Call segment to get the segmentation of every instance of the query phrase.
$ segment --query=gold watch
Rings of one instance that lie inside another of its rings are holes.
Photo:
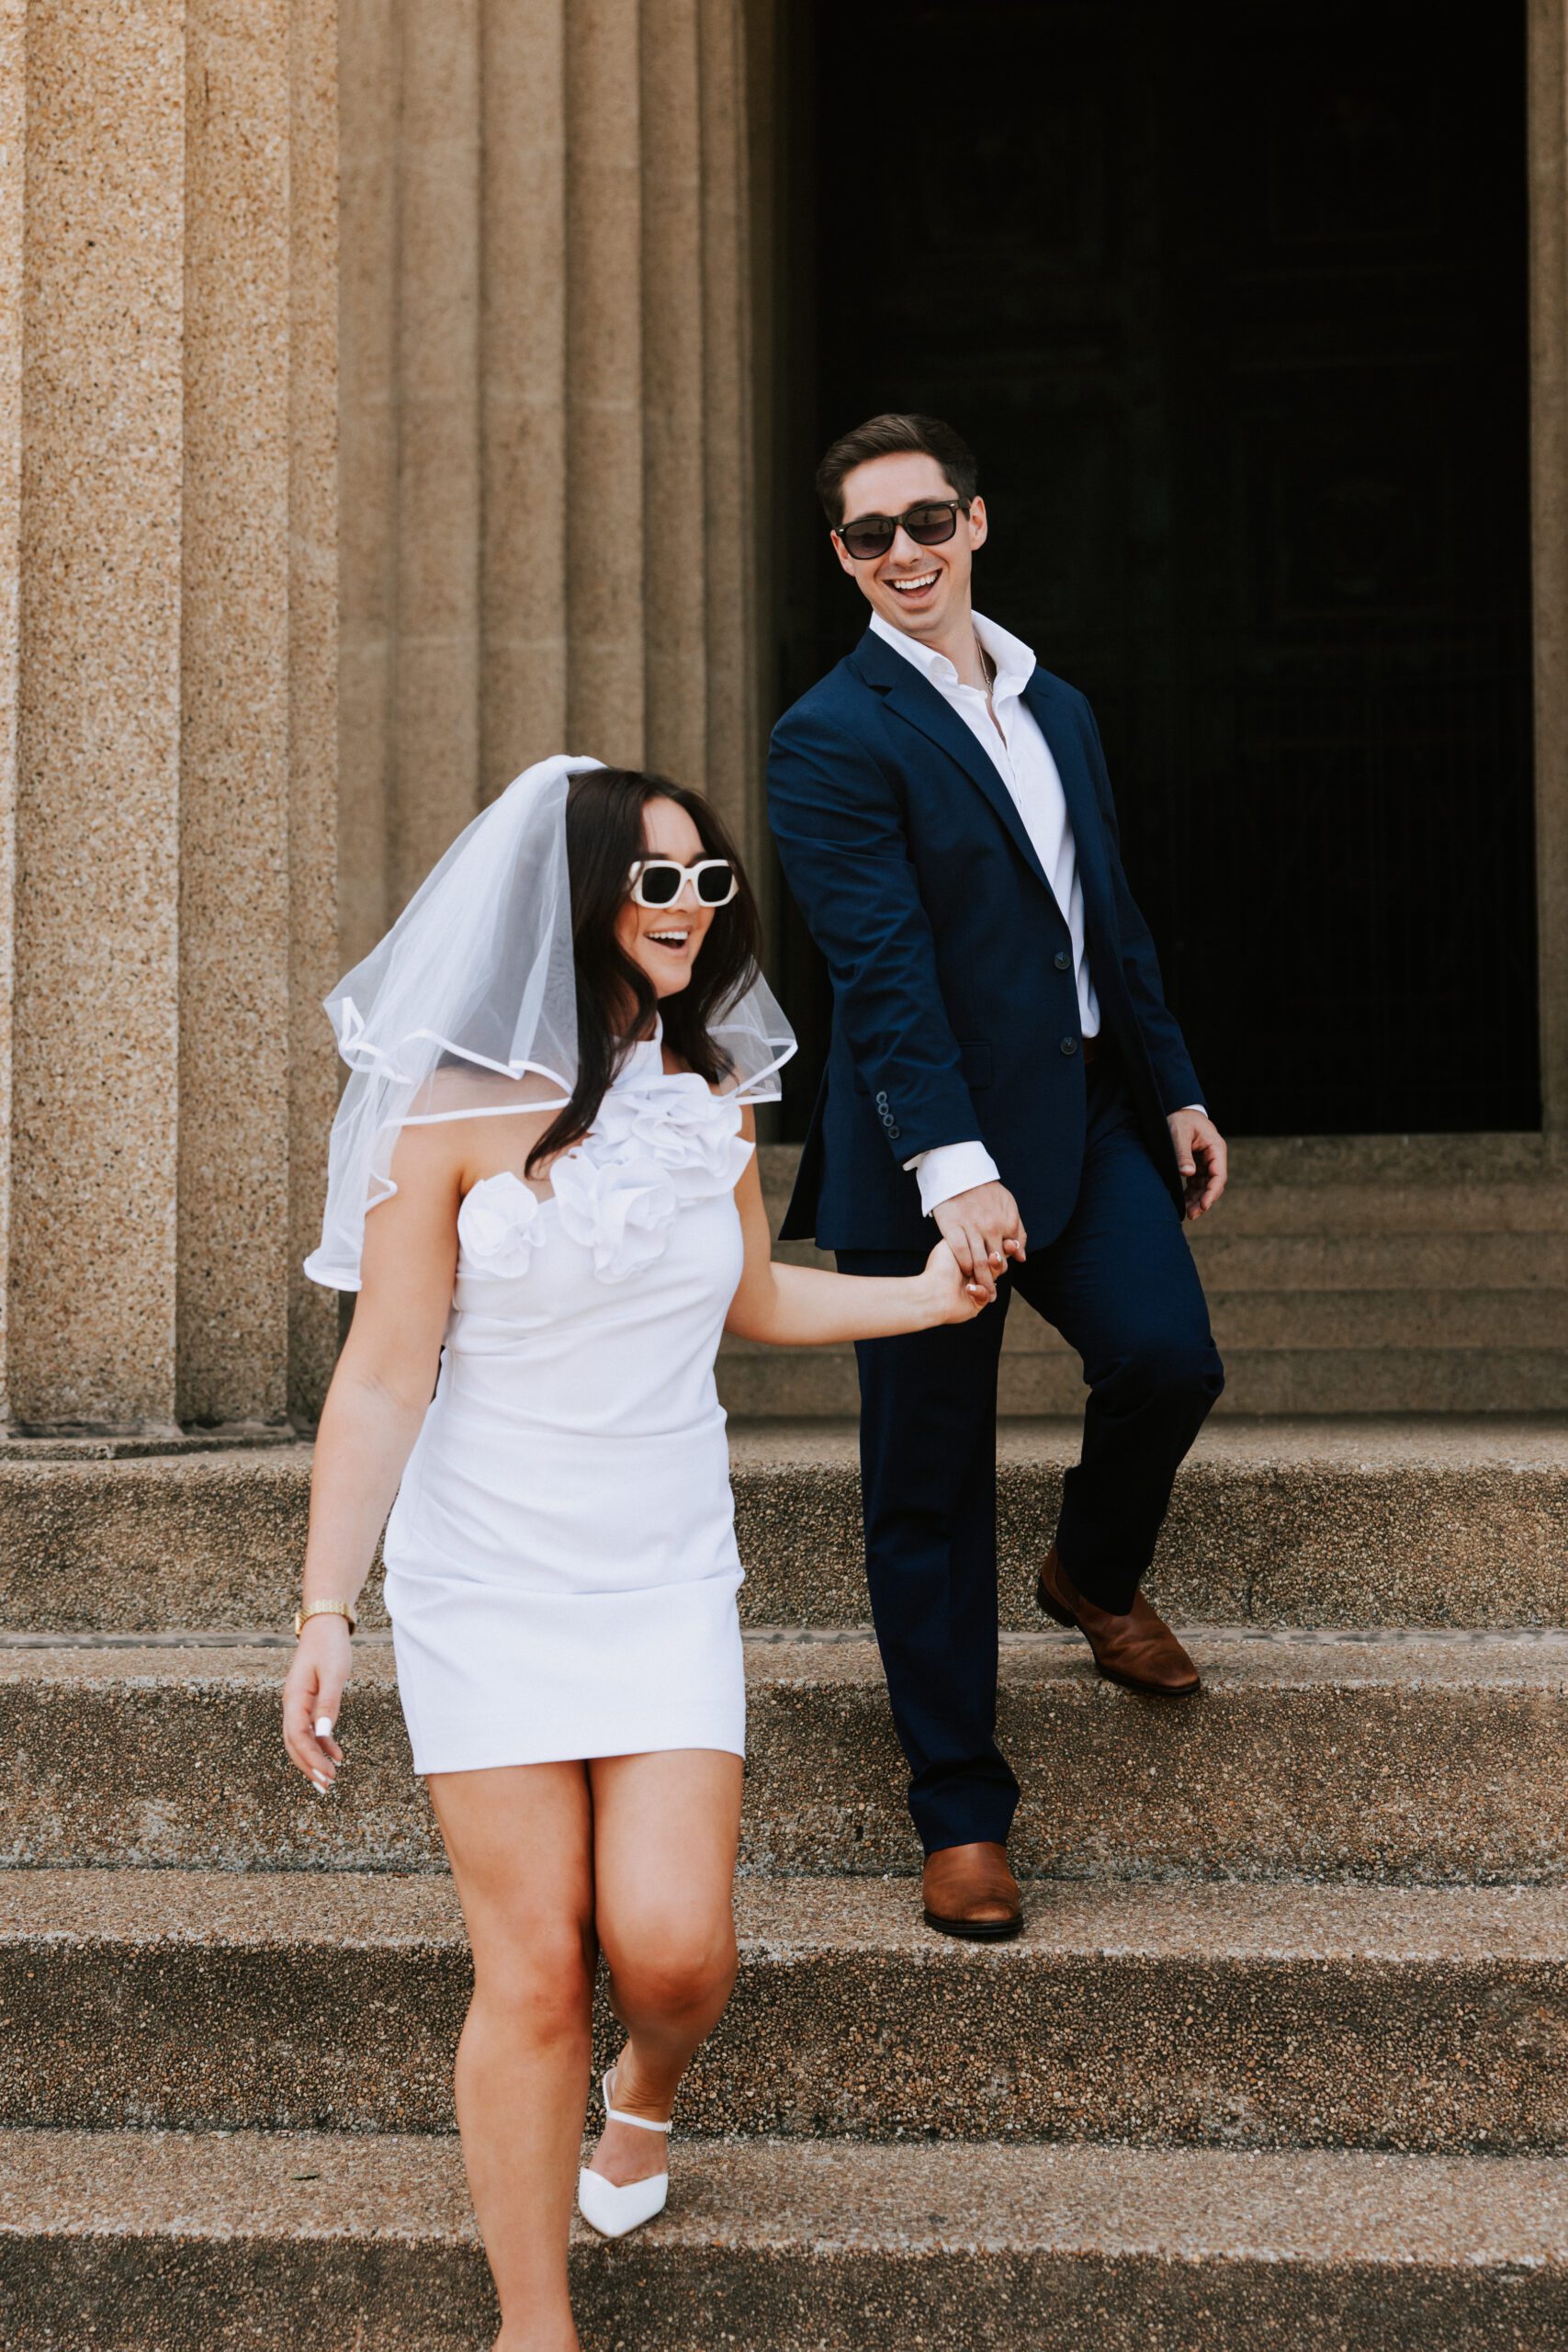
[[[294,1619],[294,1630],[297,1640],[300,1635],[305,1623],[310,1618],[325,1613],[338,1614],[346,1621],[350,1636],[356,1631],[356,1618],[347,1603],[336,1600],[327,1600],[301,1606],[297,1610]]]

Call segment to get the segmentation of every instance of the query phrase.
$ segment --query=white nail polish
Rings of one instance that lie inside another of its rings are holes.
[[[331,1737],[333,1726],[333,1719],[325,1714],[317,1718],[314,1726],[315,1735],[319,1737]]]

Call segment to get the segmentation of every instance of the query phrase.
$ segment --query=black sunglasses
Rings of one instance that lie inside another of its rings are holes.
[[[942,544],[955,536],[957,513],[969,511],[968,502],[956,498],[942,502],[922,501],[895,517],[871,514],[841,526],[837,536],[851,557],[857,560],[875,560],[888,553],[901,526],[915,544],[927,548]]]

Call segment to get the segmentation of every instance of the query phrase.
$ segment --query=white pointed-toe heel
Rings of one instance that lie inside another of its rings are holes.
[[[596,2232],[609,2238],[620,2237],[652,2219],[664,2208],[668,2192],[669,2170],[620,2187],[583,2165],[579,2175],[578,2203],[582,2216]],[[647,2131],[668,2134],[671,2128],[671,2120],[655,2121],[615,2109],[610,2098],[613,2070],[603,2078],[601,2090],[606,2119]]]

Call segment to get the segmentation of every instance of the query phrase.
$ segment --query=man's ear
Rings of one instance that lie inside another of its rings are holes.
[[[971,503],[968,516],[971,548],[977,548],[986,543],[989,532],[984,500],[976,493]]]
[[[839,561],[842,570],[851,576],[854,577],[854,567],[844,548],[837,531],[830,531],[830,540]]]

